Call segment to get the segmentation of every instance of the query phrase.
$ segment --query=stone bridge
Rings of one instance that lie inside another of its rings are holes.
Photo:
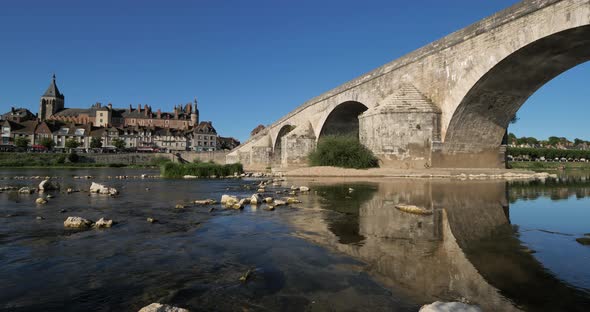
[[[249,168],[306,166],[308,155],[323,136],[347,134],[355,135],[382,160],[381,166],[403,168],[446,167],[504,167],[504,156],[502,143],[509,122],[524,102],[540,87],[563,72],[590,59],[590,0],[526,0],[445,37],[306,102],[235,149],[225,158],[228,163],[241,162]]]

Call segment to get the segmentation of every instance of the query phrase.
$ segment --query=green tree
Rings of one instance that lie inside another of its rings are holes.
[[[80,143],[74,139],[67,139],[65,143],[65,147],[71,150],[72,149],[74,149],[80,146]]]
[[[39,144],[43,146],[48,149],[52,149],[55,145],[55,142],[50,138],[44,138],[40,140]]]
[[[19,148],[27,148],[29,144],[29,140],[27,138],[21,137],[17,137],[15,141],[15,146]]]
[[[102,142],[101,138],[95,137],[94,136],[91,140],[90,145],[91,148],[101,148],[102,146]]]
[[[553,136],[552,136],[548,138],[548,141],[547,139],[549,145],[554,146],[558,145],[560,141],[560,138]]]
[[[124,140],[117,138],[112,141],[113,146],[117,149],[124,149],[126,146],[126,144]]]

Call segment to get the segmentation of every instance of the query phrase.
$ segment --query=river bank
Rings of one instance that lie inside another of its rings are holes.
[[[378,178],[408,178],[412,179],[437,178],[467,180],[495,179],[512,180],[534,180],[558,177],[554,174],[526,170],[504,169],[495,169],[491,168],[487,169],[468,168],[412,169],[379,168],[363,169],[354,169],[331,167],[305,167],[282,172],[287,177],[355,177]]]

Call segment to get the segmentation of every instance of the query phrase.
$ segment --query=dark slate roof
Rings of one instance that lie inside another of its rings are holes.
[[[92,108],[88,109],[74,108],[66,108],[54,114],[57,116],[70,117],[75,117],[80,115],[81,114],[87,114],[91,117],[94,117],[96,114],[96,109]]]
[[[52,81],[47,89],[43,95],[43,97],[51,97],[64,98],[63,94],[60,93],[58,89],[56,84],[55,75],[53,75],[53,77]]]
[[[212,122],[210,121],[202,121],[194,128],[194,132],[201,133],[208,133],[215,134],[217,133],[215,129],[212,125]]]

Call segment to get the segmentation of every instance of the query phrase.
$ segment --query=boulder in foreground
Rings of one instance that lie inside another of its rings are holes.
[[[482,309],[480,307],[459,302],[444,302],[436,301],[434,303],[422,306],[419,312],[482,312]]]
[[[139,310],[139,312],[189,312],[189,310],[172,306],[158,303],[153,303],[147,306],[146,306]]]

